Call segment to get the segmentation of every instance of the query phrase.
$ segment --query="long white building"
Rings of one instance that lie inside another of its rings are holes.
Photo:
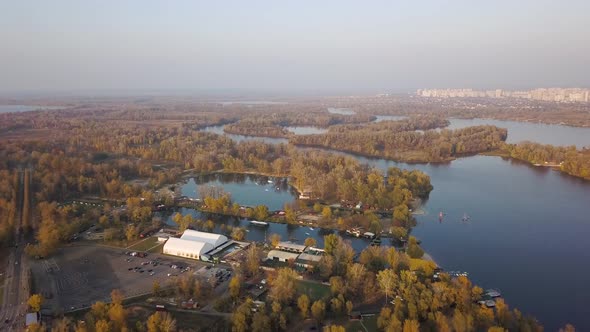
[[[202,232],[191,230],[186,230],[180,238],[170,237],[163,247],[163,253],[165,254],[189,258],[196,259],[201,259],[202,256],[227,242],[228,238],[224,235],[211,233]]]
[[[180,239],[201,242],[208,243],[212,245],[213,247],[217,247],[228,241],[228,239],[226,236],[219,234],[203,232],[188,229],[183,232],[183,234]]]

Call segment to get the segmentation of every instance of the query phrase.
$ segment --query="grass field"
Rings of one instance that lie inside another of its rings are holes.
[[[377,320],[378,316],[374,315],[376,316],[363,317],[361,321],[349,321],[345,326],[347,332],[370,331],[376,331],[378,330],[377,325]]]
[[[158,244],[154,247],[149,250],[148,251],[148,252],[153,253],[162,253],[162,250],[164,245],[165,244],[161,243],[159,244]]]
[[[127,248],[130,250],[135,251],[146,251],[155,246],[158,245],[158,239],[155,237],[152,237],[145,239],[138,242]]]
[[[299,294],[307,294],[311,301],[315,301],[321,299],[327,299],[330,295],[330,290],[329,286],[318,283],[306,281],[298,281],[296,286]]]

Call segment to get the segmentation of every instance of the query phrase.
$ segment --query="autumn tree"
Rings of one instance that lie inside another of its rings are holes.
[[[159,281],[155,280],[152,285],[152,294],[155,296],[159,296],[160,290],[160,285]]]
[[[41,306],[43,302],[43,297],[39,294],[34,294],[30,296],[27,302],[28,305],[32,312],[38,312],[41,310]]]
[[[298,299],[297,304],[302,316],[304,319],[307,318],[308,313],[309,309],[310,301],[307,295],[306,294],[302,294]]]
[[[308,247],[315,247],[316,245],[316,240],[312,237],[307,237],[304,242],[304,245]]]
[[[281,303],[286,303],[290,301],[294,298],[296,291],[296,282],[298,275],[295,271],[289,268],[282,268],[278,270],[276,278],[272,282],[270,290],[270,297],[275,300]]]
[[[312,304],[311,308],[311,312],[313,317],[318,323],[322,322],[325,316],[326,309],[325,304],[322,300],[317,300]]]
[[[169,313],[165,312],[155,312],[154,314],[150,315],[147,321],[147,332],[172,332],[176,331],[176,321]]]
[[[235,300],[239,297],[241,289],[241,283],[240,279],[236,276],[234,276],[230,281],[228,286],[229,292],[231,297]]]
[[[270,235],[270,240],[272,247],[276,248],[281,240],[281,236],[278,234],[274,233]]]
[[[260,251],[256,245],[251,243],[246,252],[246,258],[244,266],[245,270],[248,275],[253,276],[257,274],[259,270],[260,264]]]
[[[397,274],[391,269],[386,269],[381,271],[377,275],[377,280],[381,290],[386,296],[386,303],[388,302],[388,298],[392,295],[397,287],[398,279]]]

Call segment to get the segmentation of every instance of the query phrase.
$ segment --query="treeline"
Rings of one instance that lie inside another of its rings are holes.
[[[499,149],[507,136],[507,130],[491,126],[478,126],[455,130],[444,130],[439,131],[429,130],[424,132],[410,131],[394,132],[371,129],[362,127],[354,130],[339,132],[331,131],[327,133],[318,135],[303,135],[292,137],[290,140],[293,144],[328,148],[373,157],[377,157],[399,161],[412,162],[445,162],[462,155],[472,154]]]
[[[368,115],[350,115],[352,116],[334,114],[330,114],[326,112],[320,112],[316,113],[305,113],[301,114],[285,113],[281,114],[275,113],[267,115],[251,115],[237,122],[224,126],[225,133],[254,136],[281,138],[286,138],[294,135],[284,127],[291,126],[302,126],[325,127],[341,124],[346,124],[355,125],[365,124],[375,119],[375,117]]]
[[[273,123],[273,121],[266,118],[247,118],[232,124],[224,125],[224,132],[234,134],[253,136],[273,137],[278,138],[290,136],[290,132],[286,129]]]
[[[5,169],[0,171],[0,246],[7,245],[13,238],[17,212],[17,207],[18,173],[15,171],[10,171]]]
[[[451,123],[448,120],[442,117],[434,116],[412,116],[412,118],[395,121],[385,121],[369,123],[368,124],[344,125],[333,126],[329,128],[329,133],[343,133],[356,130],[362,130],[376,132],[398,132],[422,130],[427,130],[446,127]]]
[[[590,103],[559,103],[510,98],[503,99],[487,98],[450,98],[446,99],[434,98],[422,98],[404,95],[390,95],[388,96],[370,96],[350,98],[325,98],[317,101],[335,107],[350,108],[361,114],[388,115],[403,115],[410,116],[420,114],[427,115],[427,114],[451,118],[480,118],[517,121],[575,126],[580,127],[590,127]]]
[[[75,319],[68,317],[63,317],[54,319],[51,325],[47,326],[44,322],[37,324],[33,324],[27,327],[27,331],[34,332],[56,331],[63,332],[71,331],[80,332],[101,332],[110,331],[117,332],[122,331],[171,332],[183,330],[178,324],[171,313],[157,311],[152,313],[147,317],[141,317],[142,315],[131,309],[126,307],[124,303],[125,296],[120,290],[113,290],[111,293],[111,299],[110,303],[100,301],[93,303],[88,311],[79,319]],[[28,302],[30,307],[40,307],[43,301],[39,294],[34,294]],[[223,321],[220,326],[211,326],[211,331],[224,330]],[[154,284],[154,290],[158,292],[164,292],[164,290],[160,290],[160,285],[156,282]]]
[[[502,151],[512,158],[522,160],[534,164],[543,166],[550,165],[557,167],[562,171],[568,174],[586,179],[590,179],[590,150],[585,148],[581,150],[577,150],[575,146],[565,147],[559,147],[528,142],[516,144],[506,144],[502,146]]]

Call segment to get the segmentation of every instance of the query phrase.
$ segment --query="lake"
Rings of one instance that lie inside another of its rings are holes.
[[[581,331],[590,331],[590,290],[586,287],[590,268],[590,242],[587,238],[590,233],[590,182],[575,178],[550,169],[531,166],[522,162],[506,160],[499,157],[477,156],[462,158],[446,164],[411,164],[354,156],[358,160],[384,170],[392,166],[407,169],[419,169],[430,175],[434,189],[424,206],[426,214],[416,217],[419,223],[412,233],[422,240],[422,246],[444,269],[468,271],[473,282],[485,288],[499,288],[510,306],[537,317],[544,325],[546,331],[554,331],[569,322],[573,324]],[[581,128],[490,120],[464,120],[452,119],[452,126],[490,124],[508,128],[510,143],[524,139],[559,145],[566,144],[588,145],[588,128]],[[444,220],[439,224],[438,215],[441,211],[446,214]],[[468,223],[460,221],[466,213],[471,217]],[[560,130],[559,135],[551,136],[551,130]],[[355,249],[362,248],[362,242],[356,242]],[[264,195],[258,195],[259,200],[264,200]],[[519,132],[520,128],[525,128],[525,132]]]
[[[587,281],[590,274],[590,243],[587,239],[590,227],[590,182],[546,168],[534,167],[523,162],[507,160],[499,157],[477,156],[462,158],[446,164],[408,164],[379,159],[366,158],[347,154],[363,162],[383,170],[392,167],[421,170],[429,175],[434,189],[423,207],[427,214],[416,216],[419,225],[413,229],[413,234],[422,240],[422,246],[444,269],[468,271],[471,281],[484,288],[499,288],[510,305],[535,316],[544,324],[547,331],[554,331],[569,322],[582,331],[590,330],[590,291],[587,287]],[[446,215],[440,223],[438,216],[441,211]],[[466,214],[471,218],[468,222],[463,222],[462,217]]]
[[[64,107],[56,106],[47,106],[25,105],[0,105],[0,113],[21,112],[25,112],[37,110],[43,110],[60,109]]]
[[[450,124],[446,129],[456,129],[480,125],[493,125],[499,127],[508,129],[507,143],[517,143],[523,141],[530,141],[545,144],[550,144],[558,146],[565,146],[576,145],[579,149],[585,146],[590,147],[590,128],[574,127],[559,125],[554,125],[533,123],[510,121],[506,121],[487,119],[449,119]]]
[[[356,112],[350,109],[346,108],[328,108],[327,110],[328,112],[333,114],[348,115],[352,115],[356,114]]]
[[[287,203],[292,203],[297,196],[297,192],[288,184],[286,178],[270,178],[265,176],[242,174],[237,174],[217,173],[214,174],[195,177],[190,178],[181,188],[182,195],[193,198],[199,198],[199,188],[202,186],[212,186],[222,188],[224,192],[231,194],[231,199],[241,205],[254,206],[264,204],[271,210],[282,210]]]

